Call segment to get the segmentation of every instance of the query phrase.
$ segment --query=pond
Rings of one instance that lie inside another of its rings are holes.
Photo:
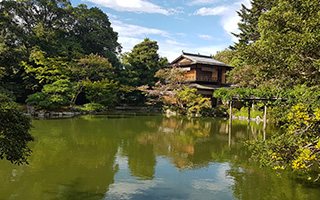
[[[278,175],[265,168],[261,168],[255,163],[248,159],[248,153],[243,145],[243,141],[263,138],[262,124],[251,122],[250,127],[245,121],[233,121],[231,134],[229,134],[228,120],[220,118],[170,118],[160,115],[113,114],[109,115],[82,116],[68,119],[34,120],[32,134],[36,140],[30,144],[33,152],[28,165],[16,166],[7,161],[0,161],[0,199],[45,200],[66,200],[143,199],[193,200],[198,199],[282,199],[319,199],[320,191],[318,187],[311,187],[285,175]],[[267,127],[267,138],[273,133],[280,130],[272,127]]]

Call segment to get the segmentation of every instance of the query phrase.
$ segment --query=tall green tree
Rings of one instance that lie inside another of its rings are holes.
[[[113,29],[107,15],[102,11],[98,8],[95,7],[88,9],[86,5],[82,4],[78,6],[69,10],[71,13],[71,22],[68,31],[69,38],[75,41],[80,44],[84,54],[92,54],[90,53],[98,54],[104,57],[109,59],[113,66],[118,67],[119,63],[117,56],[121,51],[121,47],[117,40],[118,40],[118,34]]]
[[[128,85],[135,86],[139,86],[148,84],[149,85],[154,85],[157,79],[154,76],[157,71],[165,66],[168,62],[166,58],[161,58],[157,52],[159,48],[157,41],[151,41],[150,39],[146,38],[144,41],[134,46],[132,52],[124,54],[122,59],[124,67],[123,74],[127,79],[122,82],[127,82]]]
[[[251,7],[249,8],[242,4],[242,8],[237,12],[241,19],[238,25],[240,32],[239,34],[232,33],[240,40],[236,43],[230,47],[233,51],[231,60],[229,64],[235,67],[232,71],[228,72],[227,78],[229,82],[236,84],[240,86],[251,87],[258,87],[260,83],[266,81],[270,82],[272,78],[264,76],[266,73],[262,67],[262,63],[257,63],[256,60],[260,59],[255,47],[255,43],[260,39],[261,33],[258,27],[259,18],[265,13],[269,12],[272,8],[278,4],[278,0],[272,0],[268,1],[260,0],[251,0]]]
[[[84,86],[85,88],[84,82],[88,82],[100,81],[106,78],[112,81],[115,77],[114,70],[115,72],[115,67],[113,67],[111,63],[105,58],[97,54],[90,54],[76,61],[79,61],[71,67],[71,78],[74,83],[74,94],[72,100],[73,103],[75,103],[79,94],[84,91],[83,90]]]
[[[249,8],[242,4],[242,8],[238,11],[237,12],[241,19],[242,20],[238,23],[238,27],[240,31],[241,32],[237,34],[235,33],[232,34],[239,38],[239,42],[235,44],[234,48],[238,49],[238,46],[247,45],[251,43],[255,43],[260,37],[260,33],[258,29],[258,24],[260,16],[264,13],[269,11],[277,4],[278,0],[267,0],[269,1],[261,0],[251,0],[251,8]]]
[[[63,67],[72,66],[74,61],[92,53],[97,53],[108,59],[116,68],[120,65],[116,55],[120,53],[121,47],[117,41],[118,35],[112,28],[107,15],[97,8],[92,8],[88,9],[85,4],[73,8],[68,0],[23,0],[19,1],[9,0],[0,1],[0,66],[5,67],[6,76],[2,79],[9,83],[15,83],[17,92],[19,87],[23,89],[30,86],[38,85],[38,92],[44,84],[39,83],[42,81],[35,73],[40,73],[41,69],[53,69],[60,65],[56,62],[64,61]],[[39,59],[34,56],[35,51],[43,53],[43,58]],[[56,77],[56,71],[50,71],[54,73],[52,78],[49,77],[45,78],[48,80]],[[47,64],[45,65],[38,65],[41,60]]]
[[[254,60],[256,63],[262,65],[267,72],[268,70],[268,76],[275,79],[276,85],[281,86],[292,87],[297,84],[306,84],[309,86],[320,84],[320,45],[319,47],[320,39],[320,2],[316,0],[309,0],[305,1],[299,0],[280,0],[278,5],[274,7],[271,11],[263,14],[259,20],[259,30],[261,34],[260,40],[256,42],[256,51],[259,59]]]

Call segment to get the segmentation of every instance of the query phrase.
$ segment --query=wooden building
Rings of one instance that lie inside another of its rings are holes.
[[[221,62],[214,59],[210,56],[182,52],[182,54],[172,62],[168,65],[171,67],[175,66],[181,68],[186,71],[184,75],[186,80],[189,87],[198,89],[198,93],[211,98],[214,90],[223,87],[230,87],[230,84],[226,84],[226,72],[232,69],[233,67]]]

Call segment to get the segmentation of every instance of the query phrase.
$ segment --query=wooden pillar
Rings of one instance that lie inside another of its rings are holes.
[[[263,123],[264,123],[263,126],[263,131],[264,133],[263,138],[265,141],[266,137],[266,130],[267,116],[267,106],[268,105],[264,104],[264,110]]]
[[[232,121],[232,101],[229,101],[229,121]]]
[[[230,101],[229,104],[229,135],[228,142],[230,148],[231,145],[231,138],[232,124],[232,101]]]
[[[251,116],[250,117],[251,113],[251,104],[249,104],[248,109],[248,126],[250,124]]]

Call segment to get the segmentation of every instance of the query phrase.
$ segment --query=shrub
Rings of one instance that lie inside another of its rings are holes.
[[[51,84],[44,85],[43,89],[41,91],[34,94],[28,96],[26,102],[37,106],[41,109],[55,109],[65,105],[69,105],[71,102],[72,87],[70,81],[68,80],[58,80]]]
[[[107,107],[101,104],[97,103],[86,103],[88,104],[84,104],[83,111],[94,112],[98,112],[107,110]]]

